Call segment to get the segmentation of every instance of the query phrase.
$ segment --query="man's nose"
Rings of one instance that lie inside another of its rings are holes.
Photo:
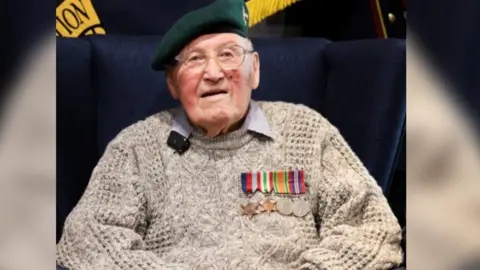
[[[207,60],[207,61],[204,74],[204,79],[214,82],[218,82],[220,80],[224,78],[224,73],[222,69],[214,58],[211,58]]]

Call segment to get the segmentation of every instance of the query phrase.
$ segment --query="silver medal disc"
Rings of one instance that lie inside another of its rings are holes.
[[[299,200],[293,203],[293,214],[297,217],[303,217],[309,213],[310,212],[310,208],[309,203],[303,200]]]
[[[292,214],[293,210],[292,206],[292,202],[288,199],[279,199],[277,202],[277,209],[280,214],[287,216]]]

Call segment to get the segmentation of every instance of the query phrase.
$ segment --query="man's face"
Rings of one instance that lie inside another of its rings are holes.
[[[251,96],[251,90],[257,88],[259,81],[259,61],[257,53],[251,53],[251,44],[245,39],[235,34],[228,33],[204,35],[194,40],[182,50],[179,55],[180,61],[174,69],[167,71],[167,82],[171,93],[174,98],[179,99],[190,120],[194,124],[208,129],[209,126],[216,126],[220,128],[220,133],[226,132],[224,130],[238,121],[245,115]],[[237,52],[245,56],[240,62],[229,61]],[[239,63],[239,66],[231,63]]]

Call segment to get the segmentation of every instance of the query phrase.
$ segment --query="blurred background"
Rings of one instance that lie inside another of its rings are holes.
[[[251,37],[307,37],[324,38],[336,42],[370,39],[404,39],[407,35],[407,110],[406,135],[402,141],[391,184],[386,195],[401,225],[407,227],[407,263],[411,269],[480,269],[480,178],[479,137],[480,115],[480,65],[480,18],[476,13],[480,8],[480,1],[427,0],[408,2],[401,0],[302,0],[285,3],[286,7],[268,9],[251,28]],[[29,0],[17,1],[3,1],[0,5],[0,27],[5,37],[0,43],[0,99],[2,112],[0,130],[0,217],[0,269],[54,269],[54,244],[61,228],[55,222],[55,169],[55,111],[55,49],[53,31],[55,27],[56,38],[82,39],[94,35],[111,35],[140,36],[161,35],[186,11],[211,2],[204,0],[160,1],[156,0],[125,1],[87,0],[63,0],[51,5]],[[260,0],[249,0],[246,4],[254,7],[261,5]],[[52,12],[56,8],[54,27]]]

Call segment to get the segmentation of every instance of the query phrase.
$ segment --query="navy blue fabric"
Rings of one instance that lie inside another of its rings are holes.
[[[94,93],[91,83],[91,71],[90,67],[91,57],[91,50],[88,41],[81,39],[67,39],[57,38],[57,152],[57,187],[56,191],[57,199],[57,240],[59,239],[63,225],[63,221],[81,196],[90,177],[91,171],[97,160],[96,144],[97,140],[96,129],[96,110]]]
[[[260,54],[260,83],[259,88],[252,93],[252,98],[256,100],[275,101],[288,101],[294,103],[300,103],[308,106],[318,111],[322,111],[325,92],[327,70],[323,60],[325,48],[330,42],[324,39],[318,39],[297,38],[285,39],[275,38],[263,39],[253,39],[254,49]]]
[[[149,66],[160,37],[126,37],[107,35],[105,36],[96,36],[91,38],[93,50],[92,73],[94,86],[96,90],[98,102],[98,150],[102,154],[106,146],[122,129],[159,111],[178,106],[179,103],[172,98],[167,88],[163,72],[154,72]]]
[[[341,132],[349,144],[385,191],[387,191],[395,164],[404,126],[406,111],[406,77],[405,70],[406,66],[405,39],[390,39],[386,40],[367,40],[351,42],[341,42],[333,43],[326,48],[328,71],[326,105],[324,114]]]

